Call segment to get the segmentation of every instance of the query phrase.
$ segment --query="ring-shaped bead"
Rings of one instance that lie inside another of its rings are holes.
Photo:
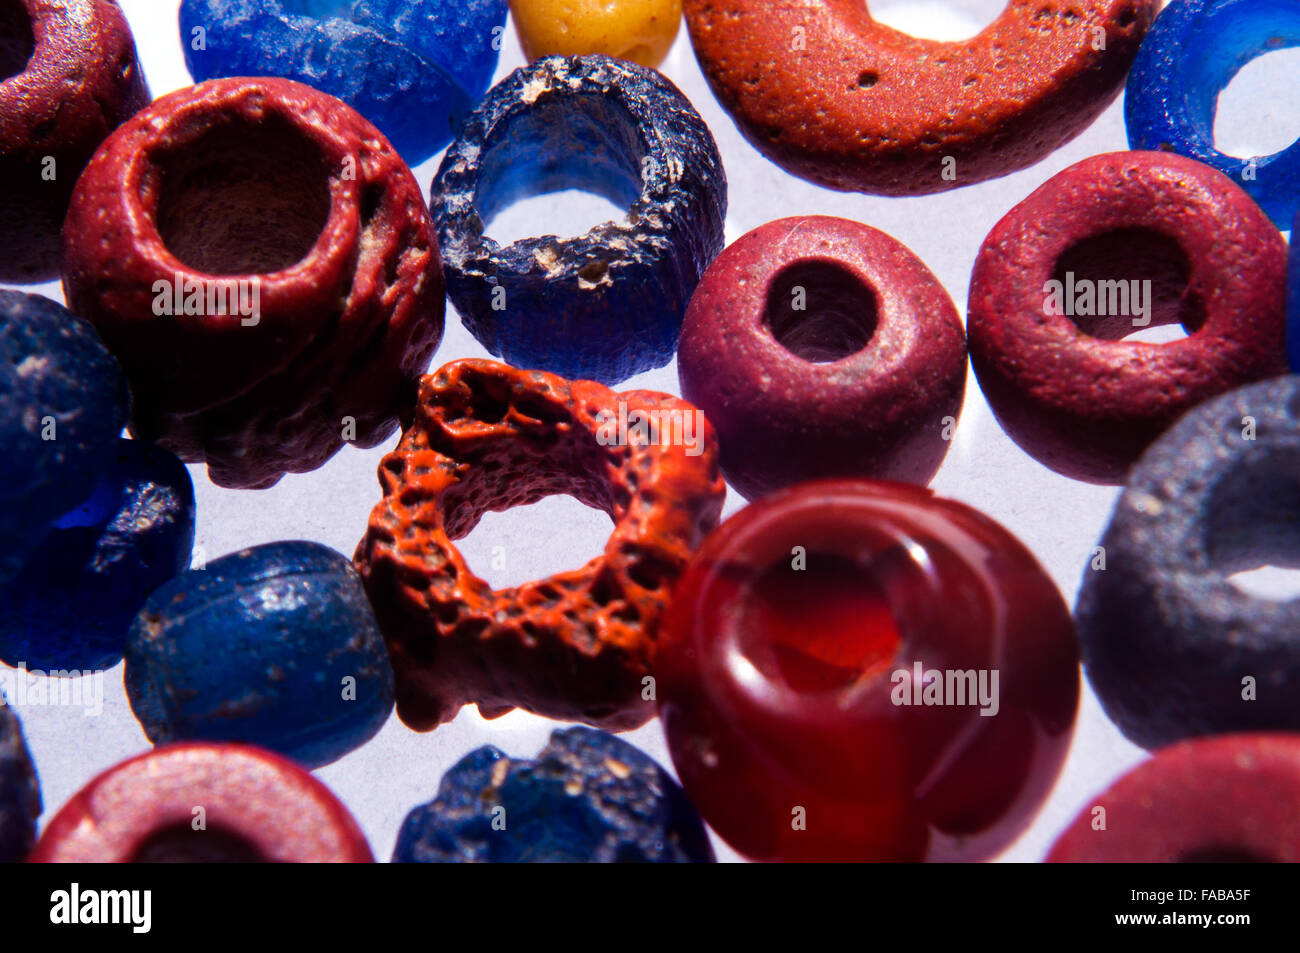
[[[1002,176],[1036,162],[1083,131],[1115,98],[1160,0],[1047,0],[1011,3],[993,23],[969,41],[945,42],[913,37],[873,20],[863,0],[773,3],[765,0],[685,0],[684,8],[696,56],[716,95],[754,147],[787,171],[828,188],[894,195],[933,193]]]
[[[1300,731],[1300,641],[1300,601],[1265,599],[1238,588],[1230,576],[1268,564],[1291,565],[1300,554],[1295,532],[1300,503],[1300,377],[1288,376],[1249,385],[1196,407],[1151,446],[1136,465],[1100,543],[1104,570],[1094,557],[1085,571],[1076,611],[1087,676],[1107,713],[1133,742],[1152,749],[1186,737],[1241,731]],[[1255,698],[1243,697],[1249,685],[1259,685]]]
[[[977,257],[970,288],[967,331],[972,363],[985,396],[1007,433],[1028,453],[1059,473],[1098,484],[1120,484],[1131,464],[1156,437],[1192,406],[1235,387],[1285,372],[1284,344],[1286,247],[1281,235],[1251,198],[1215,169],[1169,152],[1121,152],[1088,158],[1053,177],[1007,214],[990,232]],[[1189,331],[1185,339],[1159,343],[1122,339],[1140,327],[1178,323]],[[1145,297],[1145,316],[1133,303]]]
[[[492,353],[517,366],[612,384],[671,361],[687,303],[703,271],[722,247],[727,183],[715,142],[703,120],[676,87],[658,72],[630,62],[594,55],[573,58],[549,57],[519,69],[493,89],[448,150],[432,187],[431,206],[438,229],[450,296],[467,328]],[[568,188],[585,188],[629,209],[624,221],[599,224],[580,237],[562,239],[552,235],[523,239],[503,247],[487,235],[485,226],[498,211],[524,195]]]
[[[1202,161],[1229,176],[1257,201],[1279,228],[1289,228],[1300,204],[1300,140],[1272,155],[1247,159],[1224,154],[1215,147],[1214,122],[1220,93],[1247,62],[1269,51],[1300,45],[1300,7],[1288,0],[1179,0],[1164,8],[1144,41],[1126,84],[1125,117],[1130,147],[1136,150],[1168,150]]]
[[[654,715],[642,682],[650,673],[656,623],[677,575],[704,534],[718,522],[726,489],[717,464],[717,440],[702,414],[680,399],[648,391],[615,392],[599,384],[515,369],[492,361],[460,360],[424,378],[413,425],[378,470],[385,497],[374,510],[355,559],[386,640],[396,676],[397,712],[415,730],[430,730],[472,702],[489,718],[519,707],[540,715],[616,730],[636,727]],[[552,494],[566,494],[609,514],[615,525],[603,554],[581,568],[500,591],[476,576],[452,541],[469,534],[484,512],[534,503]]]

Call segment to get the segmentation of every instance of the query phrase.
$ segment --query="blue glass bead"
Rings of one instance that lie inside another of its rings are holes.
[[[87,501],[59,518],[13,582],[0,589],[0,659],[10,664],[45,670],[102,670],[121,661],[129,627],[151,591],[188,567],[194,538],[195,513],[193,487],[186,467],[167,450],[141,441],[119,439],[116,452],[108,455],[107,468]]]
[[[0,863],[12,863],[22,861],[34,843],[37,822],[42,806],[37,776],[25,744],[18,719],[0,694]]]
[[[1161,12],[1143,42],[1126,85],[1125,116],[1130,147],[1137,150],[1170,150],[1198,160],[1228,175],[1253,197],[1281,230],[1289,227],[1300,203],[1300,141],[1275,154],[1250,161],[1222,153],[1215,147],[1213,128],[1219,94],[1245,64],[1260,55],[1276,49],[1300,45],[1300,6],[1292,0],[1176,0]]]
[[[344,101],[376,125],[413,167],[449,143],[461,121],[486,90],[496,67],[507,10],[506,0],[280,0],[183,0],[179,9],[181,38],[188,68],[196,82],[219,77],[265,75],[296,79]]]
[[[596,55],[579,57],[549,57],[517,70],[491,90],[445,155],[431,191],[431,206],[438,229],[449,294],[467,328],[492,353],[519,367],[612,384],[671,361],[686,307],[703,271],[723,247],[727,181],[715,142],[703,120],[676,87],[658,72],[633,63]],[[524,195],[570,188],[587,189],[629,209],[625,221],[601,223],[580,237],[563,239],[550,235],[520,240],[504,248],[485,234],[485,226],[498,211]]]
[[[128,393],[123,373],[93,327],[54,301],[37,295],[0,290],[0,514],[0,585],[12,580],[53,521],[88,497],[127,419]]]
[[[1298,214],[1293,226],[1289,251],[1287,284],[1288,288],[1287,315],[1287,349],[1289,365],[1293,372],[1300,373],[1300,214]]]
[[[246,742],[276,751],[312,768],[329,763],[365,743],[382,727],[394,705],[394,682],[387,651],[356,572],[348,559],[328,547],[304,541],[283,541],[239,551],[169,581],[151,595],[132,626],[126,648],[125,684],[130,704],[150,740],[156,744],[179,740]]]
[[[491,745],[469,753],[443,776],[436,799],[411,811],[401,827],[392,862],[712,862],[715,858],[702,822],[680,788],[658,764],[632,746],[610,734],[584,727],[556,731],[535,760],[513,760]]]

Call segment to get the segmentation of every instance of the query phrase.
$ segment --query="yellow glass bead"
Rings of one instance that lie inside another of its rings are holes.
[[[531,61],[549,55],[579,55],[599,53],[633,61],[647,67],[658,67],[670,48],[678,30],[682,12],[682,0],[510,0],[511,13],[525,56]]]

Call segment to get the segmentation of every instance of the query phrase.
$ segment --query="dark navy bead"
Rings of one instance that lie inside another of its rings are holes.
[[[284,541],[251,548],[221,558],[166,583],[150,597],[133,624],[127,641],[125,683],[131,707],[154,744],[181,740],[246,742],[277,751],[313,768],[335,760],[369,740],[387,719],[394,705],[393,676],[385,646],[358,577],[349,560],[330,548],[311,542]]]
[[[1153,444],[1133,468],[1101,543],[1085,571],[1076,611],[1085,670],[1104,709],[1129,739],[1150,749],[1199,735],[1255,731],[1300,731],[1300,599],[1272,600],[1241,590],[1229,577],[1264,565],[1293,566],[1300,557],[1300,376],[1284,376],[1243,387],[1196,406]]]
[[[450,295],[466,327],[489,351],[516,366],[613,384],[672,359],[686,306],[705,268],[722,248],[726,198],[726,177],[713,137],[690,103],[670,81],[652,69],[603,56],[556,57],[520,68],[491,90],[444,157],[430,195]],[[502,247],[484,232],[496,211],[527,195],[570,188],[586,189],[630,210],[623,221],[602,223],[580,237],[563,239],[548,234]]]
[[[193,486],[187,468],[167,450],[136,440],[118,440],[116,452],[107,456],[107,468],[88,500],[59,519],[12,583],[0,589],[0,660],[43,670],[101,670],[121,661],[129,627],[151,591],[189,566],[194,536],[195,515]]]
[[[393,862],[712,862],[715,858],[702,822],[679,787],[656,762],[617,737],[588,727],[557,730],[535,760],[511,760],[493,746],[484,746],[467,755],[444,775],[436,799],[410,812],[401,828],[393,857]]]
[[[1257,201],[1279,228],[1289,229],[1300,202],[1300,141],[1273,155],[1249,160],[1224,154],[1215,147],[1213,126],[1219,94],[1245,64],[1269,50],[1300,45],[1300,7],[1292,0],[1178,0],[1165,7],[1146,36],[1128,78],[1125,96],[1125,116],[1130,147],[1136,150],[1167,150],[1194,158],[1228,175]]]
[[[506,0],[286,0],[183,0],[180,9],[180,31],[187,64],[195,81],[234,76],[280,76],[303,82],[346,102],[376,125],[413,167],[449,142],[463,119],[486,90],[496,67],[507,10]]]
[[[46,533],[50,523],[88,497],[127,419],[128,391],[122,371],[92,326],[49,298],[0,289],[0,514],[0,585],[11,580]]]
[[[35,841],[36,825],[42,806],[37,776],[23,738],[18,718],[7,706],[4,697],[0,694],[0,864],[23,861]]]

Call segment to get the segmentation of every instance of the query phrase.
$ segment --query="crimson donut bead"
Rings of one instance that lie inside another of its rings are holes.
[[[138,64],[132,33],[118,5],[108,0],[8,0],[0,9],[0,282],[43,281],[58,274],[61,249],[60,233],[73,188],[81,171],[110,131],[147,104],[150,97]]]
[[[915,38],[872,19],[865,0],[823,0],[814,4],[763,0],[683,0],[694,52],[713,90],[751,144],[785,170],[828,188],[895,195],[932,193],[1001,176],[1035,163],[1084,130],[1117,96],[1141,42],[1160,7],[1160,0],[1047,0],[1009,3],[1000,16],[977,36],[957,43]]]
[[[890,236],[866,225],[834,217],[810,216],[776,220],[753,230],[728,247],[708,269],[690,302],[679,343],[678,366],[683,396],[702,410],[719,433],[722,469],[731,485],[749,499],[809,478],[859,476],[927,484],[947,454],[949,429],[960,412],[966,377],[965,338],[958,312],[943,286],[914,254]]]
[[[163,444],[187,462],[207,462],[212,482],[230,487],[266,487],[288,472],[307,472],[321,465],[346,442],[372,447],[390,436],[415,399],[416,383],[443,335],[444,291],[440,257],[428,212],[413,174],[377,129],[344,103],[300,83],[272,78],[212,80],[163,97],[118,129],[91,161],[75,190],[64,231],[64,290],[71,307],[93,323],[127,371],[134,399],[131,427],[136,436]]]
[[[209,862],[374,862],[370,848],[351,814],[321,782],[289,760],[259,748],[230,744],[182,743],[159,748],[123,762],[98,775],[67,802],[47,825],[28,859],[40,863]]]
[[[1257,204],[1228,178],[1208,166],[1169,152],[1122,152],[1087,158],[1053,177],[1012,210],[991,231],[977,256],[968,298],[967,331],[972,364],[986,398],[1005,430],[1025,451],[1061,474],[1097,484],[1119,484],[1139,454],[1187,409],[1215,395],[1259,379],[1285,373],[1286,242]],[[1187,338],[1165,343],[1122,340],[1137,327],[1179,323],[1188,330]]]
[[[1046,860],[1059,863],[1300,862],[1300,735],[1262,733],[1225,735],[1187,740],[1164,748],[1123,776],[1101,795],[1092,799],[1055,843]],[[1104,809],[1105,829],[1097,827],[1098,808]]]

